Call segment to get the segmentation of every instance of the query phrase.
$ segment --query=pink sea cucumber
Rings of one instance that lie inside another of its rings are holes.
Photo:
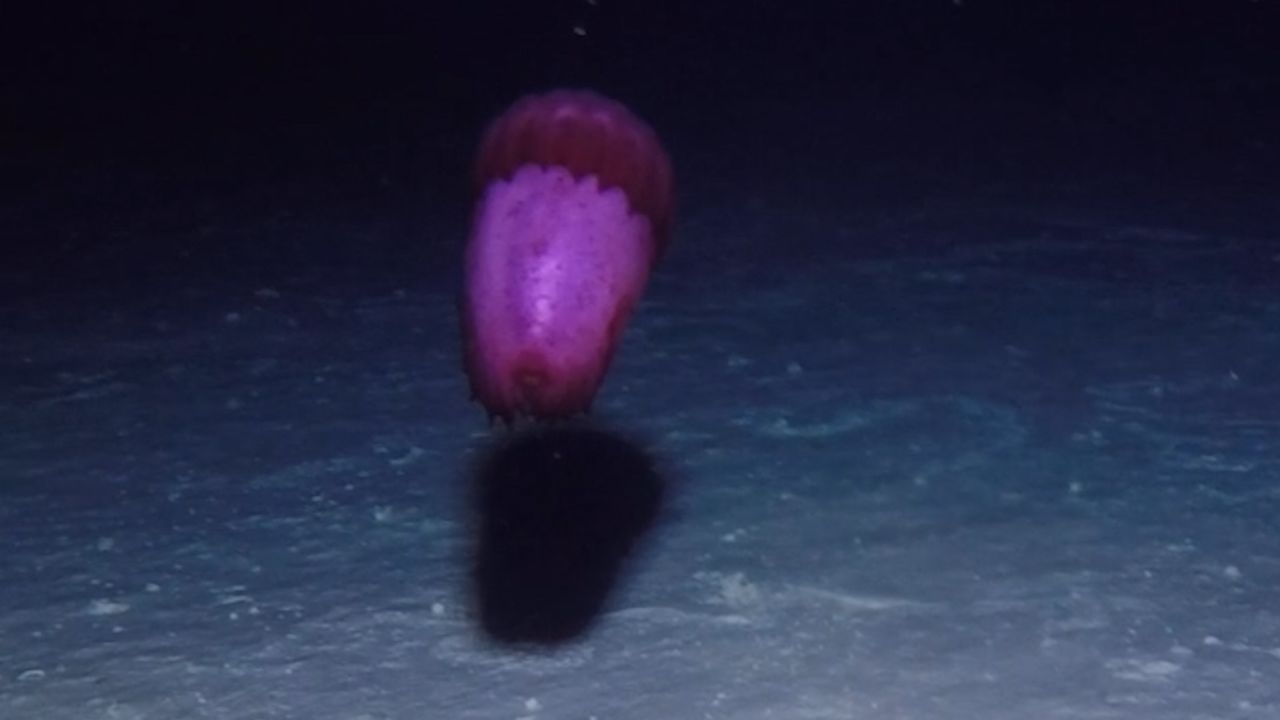
[[[495,417],[510,421],[519,415],[548,420],[588,411],[607,370],[629,316],[642,293],[651,269],[668,244],[673,218],[673,177],[670,160],[652,129],[621,104],[590,91],[558,90],[521,99],[493,122],[484,135],[475,164],[477,198],[465,256],[465,286],[460,309],[466,370],[474,397]]]

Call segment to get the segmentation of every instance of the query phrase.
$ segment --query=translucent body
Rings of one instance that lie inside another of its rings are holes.
[[[609,366],[631,311],[642,293],[652,265],[664,247],[671,220],[672,194],[670,164],[651,130],[619,104],[588,92],[559,91],[522,100],[490,126],[481,147],[476,168],[479,193],[466,253],[464,296],[461,309],[466,368],[474,395],[492,415],[509,420],[520,415],[542,418],[564,417],[588,410]]]

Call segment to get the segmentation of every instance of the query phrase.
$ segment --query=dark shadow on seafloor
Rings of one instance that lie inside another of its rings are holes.
[[[480,626],[487,637],[499,643],[556,646],[580,638],[599,617],[626,566],[626,560],[660,515],[667,484],[650,454],[615,433],[585,424],[574,424],[538,426],[516,431],[485,449],[471,476],[471,509],[475,520],[472,563],[472,590]]]

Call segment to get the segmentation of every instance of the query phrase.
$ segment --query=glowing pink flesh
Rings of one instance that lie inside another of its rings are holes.
[[[651,267],[663,248],[671,220],[672,195],[670,163],[651,130],[619,104],[590,93],[559,91],[522,100],[492,125],[480,150],[476,175],[481,187],[465,258],[465,290],[461,309],[466,368],[474,395],[492,415],[509,420],[518,415],[549,419],[587,411],[607,370],[630,312],[642,293]]]

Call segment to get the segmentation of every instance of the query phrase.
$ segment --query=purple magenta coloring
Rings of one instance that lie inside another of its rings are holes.
[[[568,417],[588,410],[603,380],[632,309],[643,292],[651,267],[665,248],[672,220],[673,197],[671,164],[652,130],[618,103],[590,92],[562,90],[521,99],[488,128],[475,163],[478,196],[465,258],[465,285],[461,313],[465,367],[474,397],[494,416],[509,421],[520,415],[543,419]]]

